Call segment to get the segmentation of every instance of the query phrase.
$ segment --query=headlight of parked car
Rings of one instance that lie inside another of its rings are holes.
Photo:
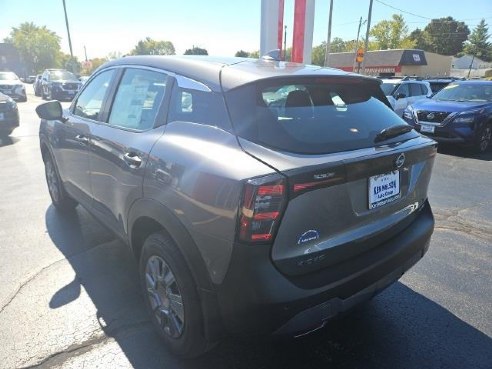
[[[405,109],[403,113],[403,117],[407,119],[413,119],[413,114],[414,110],[412,106],[410,105],[408,105],[406,109]]]
[[[460,123],[464,124],[473,123],[477,117],[478,116],[483,112],[483,108],[478,110],[474,110],[466,111],[462,112],[455,116],[453,120],[454,123]]]

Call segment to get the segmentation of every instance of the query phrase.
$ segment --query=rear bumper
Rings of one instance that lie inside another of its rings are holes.
[[[282,274],[276,269],[271,260],[269,246],[254,246],[236,245],[229,271],[222,285],[217,287],[219,306],[224,326],[230,334],[243,335],[271,334],[286,335],[298,335],[321,326],[329,319],[370,298],[394,282],[423,256],[428,248],[434,225],[434,220],[430,206],[427,202],[412,223],[396,236],[376,247],[379,251],[384,250],[384,255],[364,269],[333,283],[317,288],[302,288],[302,277],[289,277]],[[323,279],[323,271],[313,273],[309,278],[317,278],[316,273]],[[371,252],[366,257],[371,258]]]

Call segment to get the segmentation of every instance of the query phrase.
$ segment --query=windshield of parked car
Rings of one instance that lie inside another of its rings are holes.
[[[440,91],[433,97],[434,100],[449,101],[458,101],[462,102],[467,101],[492,101],[492,83],[488,84],[480,83],[466,83],[460,84],[456,83],[452,83],[445,87]]]
[[[327,78],[299,79],[265,81],[240,87],[226,93],[226,99],[236,133],[241,137],[268,147],[301,154],[320,154],[344,151],[374,146],[374,140],[377,134],[386,128],[405,123],[384,103],[385,99],[377,83],[368,83],[361,79],[338,79],[334,82]],[[414,137],[417,133],[411,132],[404,136],[400,136],[397,140]]]
[[[58,80],[70,80],[77,81],[77,77],[72,73],[67,71],[52,71],[54,72],[50,72],[50,78],[55,81]]]
[[[11,72],[0,72],[0,80],[10,80],[15,81],[19,80],[19,79],[15,73]]]
[[[399,84],[395,83],[390,83],[384,82],[386,83],[381,84],[381,88],[386,96],[388,96],[392,95],[394,91],[398,88]]]

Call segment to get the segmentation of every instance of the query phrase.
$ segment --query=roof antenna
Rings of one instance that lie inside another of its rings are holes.
[[[266,54],[261,57],[262,60],[267,60],[282,61],[281,52],[281,50],[279,49],[275,49],[266,53]]]

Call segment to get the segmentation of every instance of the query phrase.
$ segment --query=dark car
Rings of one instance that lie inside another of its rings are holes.
[[[318,329],[330,319],[377,294],[399,278],[426,253],[435,222],[426,196],[436,151],[436,142],[417,133],[393,112],[381,90],[379,80],[330,69],[283,62],[235,58],[139,56],[109,62],[95,72],[66,111],[57,100],[37,107],[41,119],[40,142],[49,191],[55,208],[67,212],[79,203],[126,242],[138,259],[142,289],[151,318],[170,350],[182,356],[195,356],[212,347],[213,343],[228,335],[260,335],[296,336]]]
[[[0,93],[10,96],[14,100],[23,102],[27,101],[27,97],[25,87],[23,83],[15,73],[7,71],[0,71]]]
[[[0,136],[6,136],[10,135],[15,128],[19,126],[19,117],[18,108],[16,102],[10,97],[1,93],[0,94]]]
[[[484,152],[490,148],[492,133],[492,81],[458,81],[449,84],[430,99],[421,100],[408,107],[404,114],[404,119],[422,133],[440,142],[472,146],[479,152]]]
[[[437,77],[435,78],[428,78],[424,80],[429,83],[432,91],[432,94],[435,94],[451,83],[460,79],[452,77]]]
[[[53,100],[51,99],[64,100],[69,100],[71,101],[79,90],[82,84],[74,74],[68,71],[59,69],[48,69],[43,72],[41,82],[41,94],[44,99]]]

